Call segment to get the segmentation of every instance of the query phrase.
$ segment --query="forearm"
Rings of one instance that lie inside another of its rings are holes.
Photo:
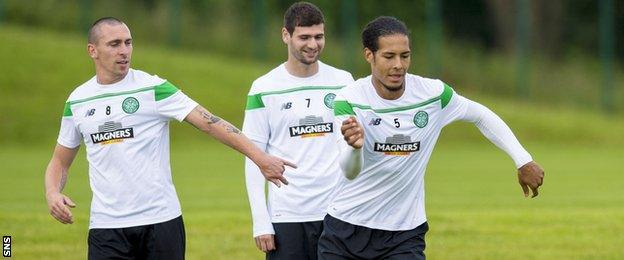
[[[356,149],[346,144],[343,140],[339,140],[340,154],[339,162],[344,175],[347,179],[351,180],[358,176],[361,170],[361,149]]]
[[[253,222],[253,236],[256,237],[265,234],[273,234],[275,233],[271,222],[266,201],[265,188],[265,184],[266,182],[258,167],[250,160],[246,158],[245,167],[245,172],[246,186]]]
[[[63,189],[67,180],[69,167],[70,167],[78,151],[78,147],[74,148],[67,148],[63,146],[57,144],[51,159],[46,169],[45,174],[45,186],[46,194],[52,192],[61,192]]]
[[[336,144],[339,150],[339,163],[344,176],[350,180],[355,179],[359,174],[361,170],[362,151],[362,147],[364,140],[364,135],[363,130],[359,125],[356,118],[352,116],[336,116],[334,119],[336,125],[340,125],[341,133],[337,139],[337,143]]]
[[[240,130],[228,122],[215,115],[214,115],[201,106],[197,106],[187,118],[189,122],[202,131],[212,136],[216,139],[228,146],[240,152],[255,162],[258,155],[263,152],[255,146],[246,136],[242,134]]]
[[[499,148],[507,153],[513,160],[517,168],[519,168],[525,164],[532,161],[531,155],[524,149],[511,130],[504,121],[489,109],[482,105],[472,101],[469,101],[465,119],[474,123],[476,127],[480,130],[482,134]]]
[[[65,185],[67,178],[68,173],[67,169],[63,169],[63,168],[59,162],[53,159],[49,163],[45,173],[45,188],[46,194],[51,193],[61,192]]]

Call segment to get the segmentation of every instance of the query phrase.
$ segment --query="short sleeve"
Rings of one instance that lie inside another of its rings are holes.
[[[247,98],[247,103],[245,111],[245,116],[242,130],[245,135],[252,140],[257,142],[266,144],[268,142],[270,135],[269,118],[268,111],[263,102],[261,94],[256,94],[254,95],[249,95]]]
[[[162,84],[155,87],[154,92],[158,114],[166,118],[175,119],[178,121],[183,121],[186,117],[186,116],[199,104],[190,98],[168,81],[167,81]]]
[[[73,114],[72,114],[70,102],[66,102],[63,115],[61,122],[60,131],[57,139],[57,143],[65,147],[70,148],[75,148],[79,146],[82,138],[82,136],[73,120]]]
[[[468,100],[454,91],[450,86],[444,83],[444,90],[440,96],[440,100],[444,117],[443,125],[447,125],[451,123],[462,119],[465,115],[468,103]]]

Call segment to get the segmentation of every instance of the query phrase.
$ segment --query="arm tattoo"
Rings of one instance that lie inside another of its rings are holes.
[[[218,122],[221,121],[221,120],[222,119],[217,116],[211,114],[205,111],[200,111],[203,117],[208,120],[208,124],[213,124]]]
[[[227,122],[223,121],[222,120],[222,119],[217,116],[213,115],[206,111],[201,111],[200,109],[200,112],[203,118],[207,119],[209,125],[215,124],[219,122],[220,122],[226,127],[226,131],[230,133],[239,134],[241,133],[241,131],[232,125]]]
[[[241,133],[239,129],[238,129],[234,126],[230,124],[229,123],[226,127],[227,131],[235,134],[239,134]]]

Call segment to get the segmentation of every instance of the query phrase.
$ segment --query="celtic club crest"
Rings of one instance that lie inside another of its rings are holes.
[[[129,114],[135,113],[139,108],[139,103],[137,99],[133,97],[127,97],[122,103],[122,107],[123,111]]]
[[[334,100],[336,96],[336,94],[332,93],[328,93],[324,98],[324,103],[328,108],[333,109],[334,105]]]
[[[420,128],[424,128],[427,125],[428,121],[428,116],[427,112],[423,111],[419,111],[415,114],[414,118],[414,122],[416,126]]]

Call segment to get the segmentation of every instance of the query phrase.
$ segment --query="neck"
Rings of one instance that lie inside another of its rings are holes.
[[[314,75],[318,72],[319,68],[318,62],[315,62],[311,64],[304,64],[293,58],[293,59],[289,58],[285,65],[286,69],[288,73],[294,76],[304,78],[309,77]]]
[[[403,94],[405,90],[405,80],[403,83],[400,88],[389,88],[382,83],[382,82],[378,80],[374,77],[372,77],[372,82],[375,90],[378,95],[379,96],[384,99],[389,100],[395,100],[401,97]]]
[[[99,73],[96,69],[96,77],[98,84],[107,85],[116,83],[124,79],[127,74],[117,75],[110,73]]]

